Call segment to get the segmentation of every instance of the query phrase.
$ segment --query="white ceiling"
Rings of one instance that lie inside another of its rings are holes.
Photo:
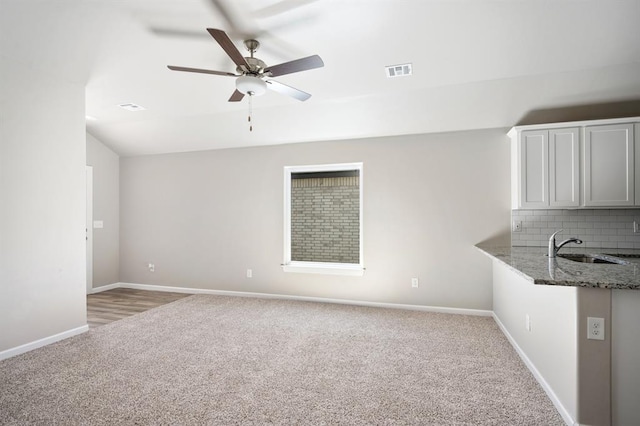
[[[20,38],[20,51],[8,52],[16,46],[4,40],[1,53],[27,62],[36,60],[69,79],[74,72],[86,80],[86,107],[88,131],[122,155],[133,155],[419,133],[438,132],[512,126],[533,110],[640,99],[640,5],[639,1],[517,0],[183,0],[63,1],[53,7],[45,2],[0,0],[3,5],[3,25],[12,26],[11,37]],[[273,92],[253,99],[253,132],[249,132],[247,96],[241,103],[226,102],[234,89],[234,78],[169,71],[167,64],[234,72],[236,67],[206,31],[206,27],[225,29],[239,48],[247,35],[256,35],[262,45],[256,56],[271,65],[318,53],[323,59],[326,67],[276,78],[280,81],[314,95],[304,103]],[[412,62],[414,76],[394,79],[385,78],[384,65]],[[145,107],[146,111],[130,112],[116,106],[129,101]],[[40,44],[58,42],[55,55]],[[42,24],[46,27],[49,40],[43,41]],[[231,22],[220,13],[226,9]]]

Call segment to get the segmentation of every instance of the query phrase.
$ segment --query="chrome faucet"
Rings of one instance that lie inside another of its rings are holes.
[[[552,234],[549,239],[548,248],[548,258],[555,258],[559,250],[566,244],[571,243],[581,244],[584,242],[578,238],[573,237],[561,242],[560,244],[556,245],[556,241],[555,236],[564,230],[559,230]]]

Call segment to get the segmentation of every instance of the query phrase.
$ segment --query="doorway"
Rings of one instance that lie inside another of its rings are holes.
[[[86,293],[89,294],[92,292],[93,284],[93,166],[86,166]]]

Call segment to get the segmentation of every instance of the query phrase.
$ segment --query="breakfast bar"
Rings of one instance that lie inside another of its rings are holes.
[[[607,289],[623,289],[640,290],[640,249],[602,249],[564,248],[561,255],[555,258],[549,258],[545,247],[525,247],[505,246],[499,247],[487,246],[480,244],[477,248],[490,257],[499,261],[524,278],[536,284],[563,286],[589,287]],[[609,262],[597,263],[588,263],[578,262],[562,257],[562,254],[595,256]]]
[[[493,261],[493,305],[494,319],[555,405],[568,424],[587,424],[612,425],[623,424],[622,419],[635,416],[637,412],[636,389],[640,382],[637,326],[640,322],[640,284],[640,249],[564,247],[555,258],[549,258],[546,247],[491,246],[479,244],[477,248]],[[594,333],[588,326],[596,319],[603,327]]]

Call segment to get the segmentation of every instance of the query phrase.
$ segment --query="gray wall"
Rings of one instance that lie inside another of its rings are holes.
[[[119,282],[119,156],[112,151],[93,136],[87,133],[86,137],[87,149],[87,165],[93,166],[93,215],[94,221],[98,220],[103,222],[103,228],[93,230],[93,288]]]
[[[73,330],[86,325],[85,274],[85,152],[84,84],[64,81],[39,65],[27,64],[16,58],[5,57],[11,51],[0,49],[0,297],[0,352],[61,333]],[[39,21],[35,20],[29,30],[37,29]],[[0,28],[6,28],[6,22],[0,18]],[[10,37],[3,29],[0,38]]]
[[[504,129],[480,131],[299,144],[137,157],[121,158],[120,178],[121,212],[120,280],[124,282],[223,290],[240,291],[477,309],[492,309],[491,267],[473,245],[479,242],[497,238],[508,245],[510,212],[509,187],[509,145]],[[363,277],[286,273],[279,267],[283,260],[283,166],[364,162],[364,262],[366,271]],[[411,277],[420,278],[419,289],[411,288]],[[147,263],[155,263],[155,273],[148,270]],[[253,269],[253,278],[245,278],[248,268]]]

